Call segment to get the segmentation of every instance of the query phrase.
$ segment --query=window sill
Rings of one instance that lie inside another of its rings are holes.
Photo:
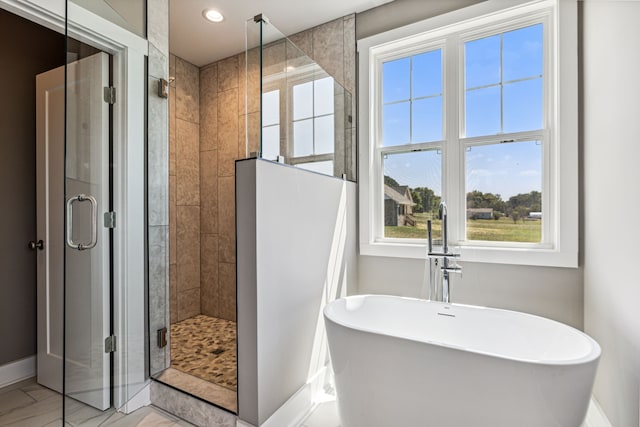
[[[477,247],[467,246],[460,246],[461,255],[459,259],[462,262],[471,262],[501,264],[572,268],[578,268],[578,251],[564,251],[553,249]],[[426,259],[426,245],[422,243],[360,242],[360,255],[387,257],[417,259]]]

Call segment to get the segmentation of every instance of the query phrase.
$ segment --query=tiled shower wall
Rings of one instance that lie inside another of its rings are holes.
[[[236,320],[236,252],[235,229],[235,160],[247,157],[248,153],[258,151],[259,133],[259,121],[258,64],[250,70],[249,106],[245,109],[246,89],[245,53],[242,53],[199,68],[173,55],[170,56],[170,75],[176,78],[171,84],[170,107],[170,244],[171,322],[179,321],[199,313],[228,320]],[[352,94],[355,103],[355,15],[349,15],[294,35],[290,39],[309,56],[315,60]],[[265,49],[265,62],[282,60],[267,55],[282,55],[283,49]],[[344,153],[355,175],[355,151]],[[250,125],[247,147],[246,128],[247,113]],[[355,121],[351,130],[355,148]]]
[[[169,177],[170,195],[169,199],[170,235],[170,314],[172,323],[200,314],[200,190],[199,84],[198,67],[170,54],[169,64],[170,76],[174,78],[170,85],[169,108]]]

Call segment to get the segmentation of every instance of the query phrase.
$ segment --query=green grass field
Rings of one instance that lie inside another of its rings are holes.
[[[541,238],[541,220],[537,219],[533,220],[528,219],[524,221],[520,220],[515,224],[511,218],[504,217],[497,220],[467,220],[467,240],[497,241],[520,242],[540,242]],[[417,221],[416,227],[406,226],[385,226],[385,237],[394,238],[426,238],[426,221],[429,215],[425,213],[413,214]],[[440,221],[434,219],[432,227],[434,239],[440,239],[441,235],[440,228]]]

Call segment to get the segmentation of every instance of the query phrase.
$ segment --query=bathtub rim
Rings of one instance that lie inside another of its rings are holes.
[[[343,297],[327,303],[323,309],[323,315],[325,321],[329,321],[342,327],[366,333],[401,339],[418,343],[434,345],[460,351],[516,362],[550,366],[573,366],[598,362],[602,351],[600,345],[592,337],[576,328],[558,321],[537,315],[518,311],[477,305],[454,303],[446,303],[419,298],[381,294],[363,294]],[[393,335],[365,327],[357,327],[343,323],[330,314],[331,306],[336,305],[342,300],[353,299],[367,299],[365,298],[400,299],[439,305],[443,307],[449,306],[476,309],[490,310],[498,312],[505,312],[540,319],[560,325],[583,337],[590,345],[590,351],[584,356],[579,358],[560,360],[542,360],[530,358],[506,356],[498,353],[483,351],[445,343],[434,340],[421,340],[401,334]]]

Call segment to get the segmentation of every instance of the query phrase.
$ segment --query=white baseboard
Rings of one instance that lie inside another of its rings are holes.
[[[292,396],[273,414],[259,427],[284,427],[282,426],[293,427],[298,426],[312,411],[316,406],[315,398],[323,388],[325,384],[327,372],[327,367],[323,367],[319,372],[304,385]]]
[[[0,366],[0,388],[10,385],[15,383],[36,376],[36,355],[25,358]]]
[[[599,404],[596,399],[592,396],[589,407],[584,427],[613,427]]]

